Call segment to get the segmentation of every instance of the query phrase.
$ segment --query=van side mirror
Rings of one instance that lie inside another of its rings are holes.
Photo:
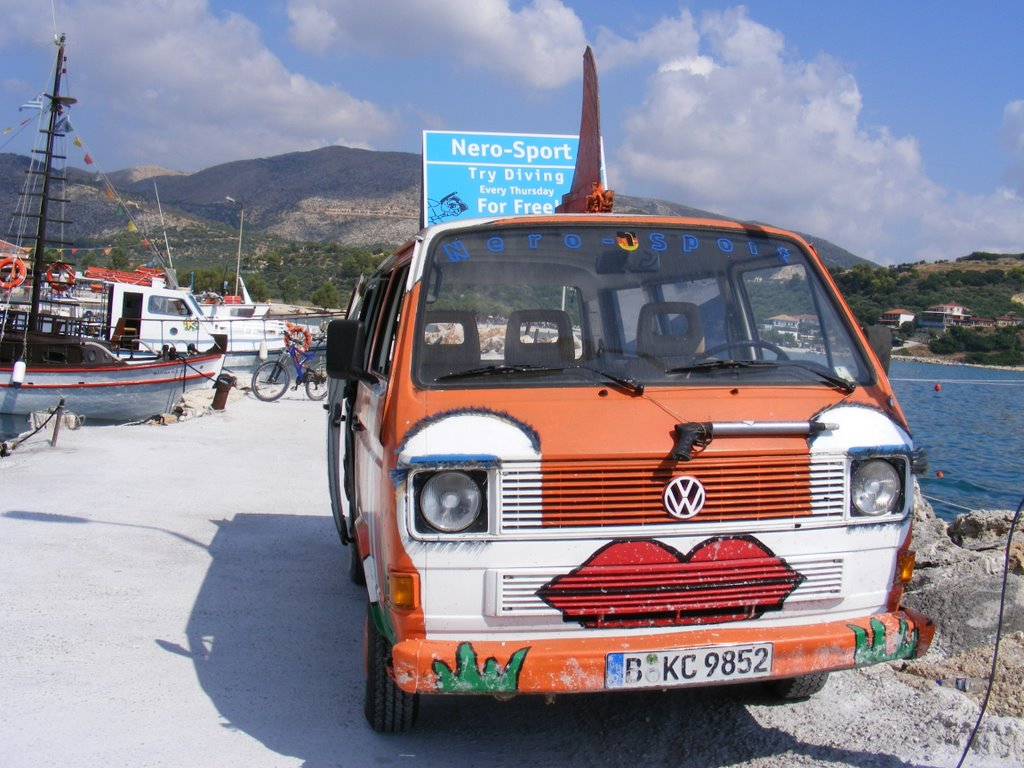
[[[363,356],[364,338],[360,321],[347,319],[340,319],[329,322],[327,330],[326,357],[326,367],[329,378],[352,380],[360,378],[363,373]]]
[[[874,325],[864,328],[870,347],[881,363],[884,371],[888,374],[890,366],[893,343],[893,338],[892,329],[886,326],[878,325]]]

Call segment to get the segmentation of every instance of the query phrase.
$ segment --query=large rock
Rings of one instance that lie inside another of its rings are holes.
[[[914,513],[914,549],[917,555],[915,573],[904,599],[905,604],[922,611],[935,622],[937,629],[931,652],[923,659],[905,664],[904,671],[928,682],[963,680],[973,698],[980,699],[989,675],[998,621],[1007,541],[1014,515],[1011,511],[982,510],[962,515],[949,524],[939,518],[917,489]],[[1024,607],[1024,534],[1017,528],[1011,545],[999,662],[990,710],[994,713],[1022,717],[1024,710]]]

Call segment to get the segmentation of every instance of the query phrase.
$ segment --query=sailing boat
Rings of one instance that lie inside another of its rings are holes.
[[[58,196],[51,183],[67,181],[63,154],[58,154],[56,142],[67,134],[69,108],[76,100],[60,91],[65,64],[65,35],[55,41],[58,47],[52,93],[43,96],[40,134],[46,149],[36,150],[28,177],[38,182],[38,192],[28,183],[18,208],[23,216],[36,220],[35,234],[25,236],[32,246],[31,295],[28,312],[12,306],[14,292],[29,280],[29,272],[20,255],[9,255],[0,260],[0,414],[18,416],[55,407],[63,401],[66,408],[79,415],[113,421],[132,421],[168,412],[186,390],[211,386],[223,368],[225,342],[221,336],[211,350],[193,355],[169,354],[158,359],[134,362],[121,359],[106,340],[87,335],[81,323],[59,313],[43,311],[44,285],[51,295],[66,290],[74,275],[73,267],[63,262],[47,264],[46,248],[66,249],[71,244],[47,234],[50,202],[68,202]]]

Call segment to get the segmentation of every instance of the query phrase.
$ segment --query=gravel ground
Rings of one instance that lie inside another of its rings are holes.
[[[924,660],[832,675],[827,687],[810,701],[774,704],[756,687],[566,696],[549,705],[540,699],[425,698],[415,731],[387,737],[372,732],[362,717],[362,629],[365,597],[347,581],[345,552],[336,540],[326,495],[322,406],[292,392],[277,403],[261,403],[236,391],[226,409],[168,424],[63,430],[55,448],[38,435],[0,461],[0,741],[5,768],[147,766],[415,766],[419,768],[475,766],[754,766],[954,766],[978,714],[979,691],[936,686],[936,678],[987,678],[1002,564],[998,530],[1007,513],[986,513],[978,531],[956,543],[926,506],[917,511],[918,576],[908,602],[929,612],[940,628],[936,645]],[[1013,575],[1000,680],[966,766],[1023,766],[1021,576]]]

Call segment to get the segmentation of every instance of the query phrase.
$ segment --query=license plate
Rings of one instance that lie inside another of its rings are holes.
[[[766,677],[771,673],[774,646],[770,643],[755,644],[705,647],[662,651],[614,653],[606,655],[606,688],[620,688],[666,687]]]

